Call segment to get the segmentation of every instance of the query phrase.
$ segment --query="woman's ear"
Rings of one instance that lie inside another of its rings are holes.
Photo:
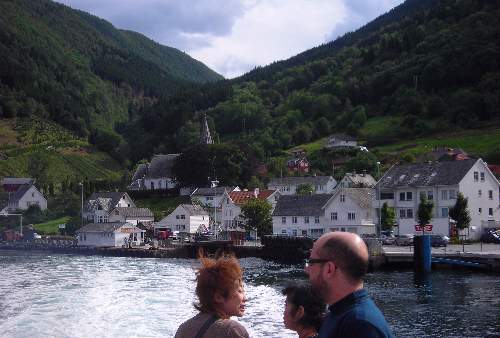
[[[225,302],[225,297],[220,293],[222,292],[216,291],[214,294],[214,302],[217,304],[221,304]]]

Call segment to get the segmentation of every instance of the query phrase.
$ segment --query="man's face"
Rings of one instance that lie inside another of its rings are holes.
[[[323,276],[324,263],[315,263],[305,267],[305,271],[308,275],[313,289],[319,298],[325,301],[326,297],[328,293],[328,286]],[[313,248],[310,255],[310,259],[322,259],[319,253],[319,248],[321,247],[322,243],[321,239],[320,239],[314,243]]]

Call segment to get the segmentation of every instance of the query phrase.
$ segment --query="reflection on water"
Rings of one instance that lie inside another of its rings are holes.
[[[194,273],[198,263],[194,260],[174,259],[148,259],[41,254],[26,252],[0,252],[0,337],[172,337],[180,323],[194,315]],[[500,311],[500,284],[498,276],[463,272],[435,272],[426,276],[416,276],[410,271],[397,272],[377,272],[368,275],[366,287],[386,316],[396,337],[475,337],[498,336],[500,325],[498,318]],[[300,266],[281,265],[257,259],[241,259],[245,272],[245,281],[248,300],[245,316],[239,320],[248,328],[252,337],[297,337],[294,333],[283,328],[282,320],[283,300],[281,289],[288,281],[307,278]]]

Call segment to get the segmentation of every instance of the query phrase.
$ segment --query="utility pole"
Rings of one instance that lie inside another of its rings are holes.
[[[79,182],[79,184],[81,187],[81,227],[83,227],[83,208],[84,204],[83,197],[83,182]]]
[[[381,163],[379,162],[377,162],[377,175],[378,181],[377,185],[378,189],[377,190],[378,200],[379,218],[379,220],[377,228],[377,236],[379,239],[381,232],[381,196],[380,192],[381,188],[380,183],[380,167]]]

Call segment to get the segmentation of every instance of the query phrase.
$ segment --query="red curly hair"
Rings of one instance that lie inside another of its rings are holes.
[[[216,308],[214,298],[217,291],[221,293],[223,297],[227,297],[241,281],[243,272],[237,259],[233,256],[223,256],[216,259],[201,257],[200,261],[202,265],[198,270],[196,276],[197,285],[196,288],[196,294],[198,298],[198,302],[194,304],[195,308],[201,312],[221,315]]]

